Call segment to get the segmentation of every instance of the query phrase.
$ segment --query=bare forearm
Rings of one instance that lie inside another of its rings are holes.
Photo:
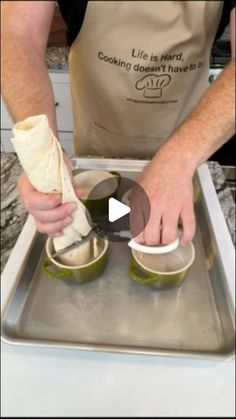
[[[30,116],[44,113],[48,116],[50,125],[55,134],[57,134],[56,121],[54,102],[54,97],[52,87],[44,61],[44,57],[25,37],[18,34],[18,36],[9,36],[5,34],[3,42],[2,69],[2,91],[4,99],[14,122],[18,121]]]
[[[187,165],[192,172],[203,162],[207,159],[231,137],[235,131],[235,88],[234,84],[235,70],[235,58],[222,72],[216,80],[208,89],[194,110],[179,128],[175,132],[165,144],[160,151],[162,153],[167,153],[169,157],[175,160],[179,158]]]

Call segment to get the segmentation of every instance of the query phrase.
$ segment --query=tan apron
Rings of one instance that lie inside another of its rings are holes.
[[[208,85],[210,51],[222,12],[223,1],[107,1],[89,1],[81,30],[70,50],[69,63],[74,123],[74,136],[76,153],[80,155],[98,155],[108,157],[150,158],[159,147],[171,134],[195,106]]]

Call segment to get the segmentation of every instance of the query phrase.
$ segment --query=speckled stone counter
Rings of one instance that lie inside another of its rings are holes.
[[[1,271],[3,270],[18,237],[26,220],[28,214],[20,201],[17,186],[17,180],[21,171],[21,167],[18,159],[15,153],[1,153]],[[209,162],[209,168],[218,196],[232,239],[235,245],[235,204],[231,193],[229,189],[225,184],[224,175],[220,165],[215,162]]]
[[[69,48],[67,47],[48,47],[46,53],[46,65],[49,70],[53,70],[68,71],[68,60]]]
[[[213,162],[209,161],[208,165],[217,194],[227,224],[234,244],[234,246],[236,241],[235,232],[235,216],[236,218],[235,209],[235,204],[232,193],[225,183],[225,178],[221,166],[217,162]]]
[[[19,198],[17,186],[17,180],[22,170],[18,159],[15,153],[1,153],[1,271],[2,271],[9,257],[13,247],[20,233],[28,215],[24,207]]]

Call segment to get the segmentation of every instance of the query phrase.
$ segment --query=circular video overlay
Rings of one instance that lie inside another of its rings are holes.
[[[139,235],[145,228],[149,220],[151,208],[147,194],[144,190],[138,183],[131,179],[120,175],[114,172],[113,176],[101,181],[94,186],[87,195],[86,200],[84,201],[89,213],[88,219],[91,224],[98,227],[98,235],[111,241],[118,242],[127,241]]]

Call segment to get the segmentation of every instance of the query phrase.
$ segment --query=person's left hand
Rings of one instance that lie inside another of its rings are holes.
[[[147,245],[168,244],[175,240],[177,233],[178,224],[182,224],[183,232],[180,241],[182,245],[192,240],[195,232],[195,220],[193,202],[193,190],[192,181],[193,173],[180,157],[170,158],[165,151],[160,150],[146,167],[138,180],[139,185],[144,189],[149,199],[151,207],[151,211],[149,220],[145,227],[145,215],[140,213],[141,203],[139,201],[140,197],[137,191],[133,190],[130,196],[130,204],[132,217],[130,220],[131,233],[140,229],[140,223],[144,223],[144,230],[134,239],[140,243],[144,243]],[[139,224],[139,228],[134,226]]]

